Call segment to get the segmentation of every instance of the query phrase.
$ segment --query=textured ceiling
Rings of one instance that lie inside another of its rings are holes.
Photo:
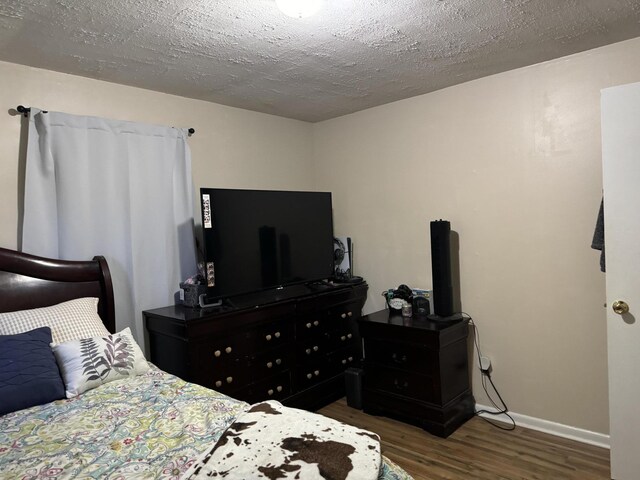
[[[635,37],[640,36],[640,0],[326,0],[326,7],[310,19],[292,19],[277,11],[274,0],[0,0],[0,60],[70,73],[313,122],[319,121],[435,90],[484,76]]]

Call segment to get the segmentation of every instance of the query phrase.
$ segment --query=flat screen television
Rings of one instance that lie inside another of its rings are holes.
[[[201,188],[200,193],[205,264],[207,276],[207,302],[230,298],[253,292],[260,292],[313,282],[332,277],[333,270],[333,233],[331,192],[278,191]]]

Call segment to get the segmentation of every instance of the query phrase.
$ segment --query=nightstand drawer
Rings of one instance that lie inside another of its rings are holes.
[[[377,367],[374,372],[365,375],[364,380],[367,389],[381,390],[386,392],[413,398],[425,402],[433,402],[436,398],[436,391],[433,378],[428,376],[418,374],[392,368]]]
[[[364,344],[365,354],[367,361],[404,370],[410,370],[420,374],[433,375],[437,372],[439,361],[437,352],[420,345],[374,338],[364,338]]]

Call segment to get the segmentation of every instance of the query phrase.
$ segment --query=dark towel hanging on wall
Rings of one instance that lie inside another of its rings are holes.
[[[598,214],[594,233],[591,248],[601,251],[600,260],[600,268],[602,272],[606,272],[605,255],[605,243],[604,220],[604,208],[603,204],[604,200],[602,199],[599,210]]]

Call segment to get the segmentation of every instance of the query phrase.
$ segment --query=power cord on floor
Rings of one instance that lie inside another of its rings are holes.
[[[491,425],[497,428],[508,431],[514,430],[516,426],[516,422],[510,414],[506,403],[500,394],[491,377],[490,370],[490,366],[483,368],[482,356],[480,348],[480,344],[479,331],[478,327],[471,316],[464,312],[459,312],[468,319],[469,324],[473,326],[474,334],[474,342],[478,359],[478,364],[481,374],[481,383],[487,397],[497,411],[493,411],[482,409],[474,413]],[[492,416],[505,415],[510,419],[511,425],[505,427],[481,415],[494,415]],[[487,385],[487,380],[497,396],[501,406],[492,398]]]

